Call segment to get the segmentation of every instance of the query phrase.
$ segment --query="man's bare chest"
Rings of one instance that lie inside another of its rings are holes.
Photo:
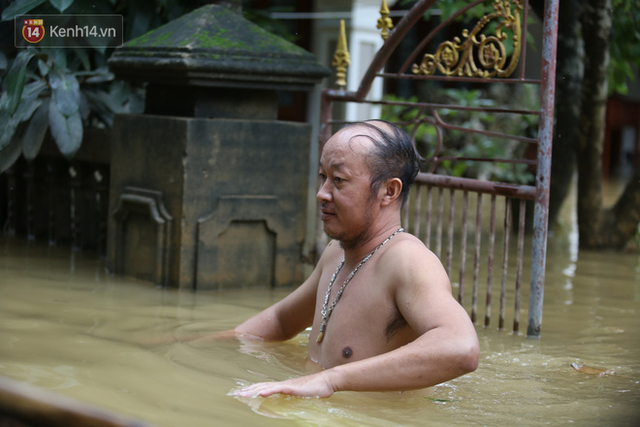
[[[407,340],[402,337],[402,343],[389,335],[389,327],[402,329],[406,324],[396,305],[392,290],[373,268],[366,272],[362,271],[345,286],[339,298],[335,298],[344,282],[334,282],[331,292],[327,293],[329,279],[319,286],[316,304],[316,312],[314,317],[313,332],[310,337],[309,355],[325,367],[362,359],[386,352],[401,345]],[[322,341],[317,343],[317,336],[322,326],[323,320],[322,312],[332,308],[330,316],[326,319]]]

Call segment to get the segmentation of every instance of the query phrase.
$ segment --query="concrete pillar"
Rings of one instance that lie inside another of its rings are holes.
[[[304,123],[277,121],[277,90],[309,90],[328,73],[311,54],[253,25],[232,9],[217,5],[208,5],[127,43],[115,52],[109,62],[110,69],[120,78],[148,82],[144,114],[118,115],[113,126],[108,243],[108,268],[115,273],[151,281],[159,285],[187,289],[215,289],[235,287],[296,285],[304,279],[301,252],[305,232],[310,126]]]

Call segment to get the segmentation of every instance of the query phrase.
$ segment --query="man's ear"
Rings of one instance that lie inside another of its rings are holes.
[[[381,205],[386,206],[393,204],[400,196],[402,191],[403,186],[402,181],[398,178],[393,178],[387,182],[381,189],[382,196]]]

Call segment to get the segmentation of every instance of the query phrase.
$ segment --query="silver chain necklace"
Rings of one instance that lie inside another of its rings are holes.
[[[325,296],[322,311],[321,309],[322,320],[317,337],[316,342],[319,343],[323,340],[327,322],[347,285],[354,276],[360,267],[362,267],[377,251],[397,234],[404,231],[404,228],[400,228],[387,238],[365,257],[362,260],[348,276],[336,294],[330,306],[328,306],[328,302],[332,288],[337,276],[341,270],[345,262],[344,257],[333,274],[330,280]]]

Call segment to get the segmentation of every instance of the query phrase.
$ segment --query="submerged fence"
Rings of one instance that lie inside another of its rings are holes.
[[[38,157],[30,162],[20,159],[0,177],[0,222],[3,226],[3,233],[8,236],[22,235],[31,240],[45,241],[52,245],[64,244],[69,245],[75,250],[85,250],[96,251],[101,257],[106,253],[109,177],[110,162],[108,134],[106,131],[89,131],[81,149],[71,161],[62,157],[51,141],[45,142]]]

